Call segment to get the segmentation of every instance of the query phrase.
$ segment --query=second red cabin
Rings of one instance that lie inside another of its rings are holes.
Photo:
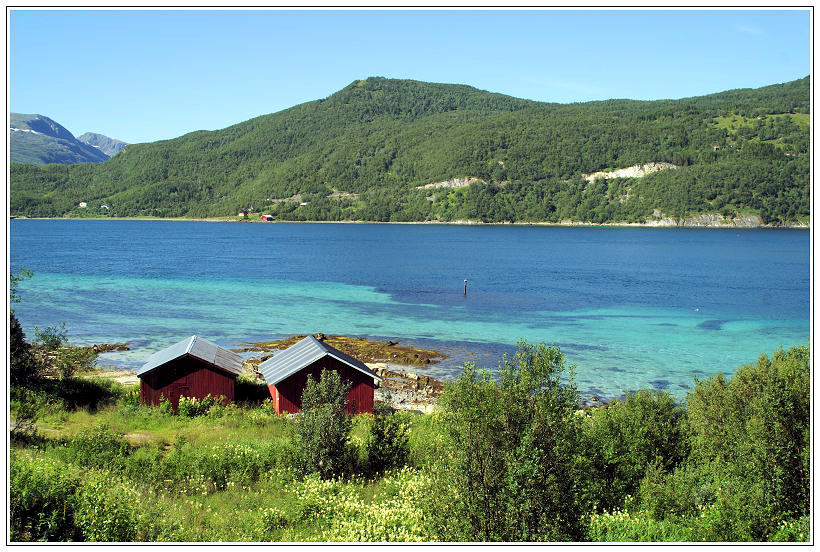
[[[265,378],[273,401],[273,406],[276,414],[301,412],[301,398],[309,376],[319,380],[322,369],[337,371],[343,380],[352,384],[348,396],[347,413],[352,414],[373,412],[375,383],[382,380],[362,362],[318,340],[312,336],[308,336],[289,348],[281,352],[259,365],[258,369]]]

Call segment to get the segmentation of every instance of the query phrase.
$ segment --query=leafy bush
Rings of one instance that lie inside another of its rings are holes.
[[[255,404],[269,402],[271,397],[268,387],[263,383],[257,381],[255,377],[253,378],[242,375],[237,377],[235,389],[235,402],[240,403]]]
[[[780,523],[774,533],[769,540],[773,542],[808,542],[811,534],[810,516],[806,516],[798,519],[789,520],[785,520]]]
[[[714,486],[728,490],[721,504],[721,512],[732,512],[740,534],[748,534],[751,539],[762,539],[775,531],[782,520],[809,515],[810,463],[810,352],[807,345],[774,352],[772,359],[762,354],[757,363],[740,367],[728,383],[722,374],[698,383],[689,396],[688,415],[694,460],[710,474]]]
[[[22,387],[12,388],[11,396],[12,400],[10,407],[14,421],[10,429],[10,436],[13,440],[27,442],[33,440],[37,435],[37,428],[36,423],[40,415],[42,409],[46,401],[45,396],[30,389]]]
[[[576,458],[580,455],[582,443],[579,419],[576,415],[577,393],[571,372],[568,382],[561,381],[566,366],[564,356],[557,347],[532,346],[522,341],[512,362],[505,356],[499,371],[500,381],[497,385],[486,371],[476,372],[472,363],[466,364],[463,372],[454,383],[447,384],[441,400],[445,416],[445,425],[451,440],[448,457],[442,469],[450,495],[460,497],[454,506],[456,519],[464,521],[465,528],[452,522],[453,512],[438,525],[448,538],[479,541],[576,540],[581,536],[581,492],[583,480]]]
[[[72,378],[59,380],[43,379],[30,386],[40,394],[48,398],[50,403],[58,403],[63,410],[72,411],[81,408],[85,408],[92,412],[103,406],[115,403],[121,399],[126,391],[123,385],[113,380],[102,378]]]
[[[181,396],[178,405],[177,414],[184,417],[192,417],[207,415],[212,407],[216,404],[224,402],[224,397],[214,398],[209,394],[201,399],[194,397],[189,397]]]
[[[347,484],[341,479],[320,477],[319,473],[315,472],[306,476],[301,480],[295,483],[295,492],[298,502],[296,518],[301,521],[315,521],[319,520],[328,521],[334,519],[355,516],[359,510],[359,496],[355,486]]]
[[[110,431],[106,424],[101,424],[92,428],[83,431],[68,442],[65,447],[59,449],[62,456],[69,461],[85,467],[95,467],[118,471],[124,469],[126,465],[126,459],[132,449],[126,440],[120,435]]]
[[[93,471],[85,476],[77,492],[77,500],[76,523],[86,541],[97,542],[128,542],[135,541],[141,532],[139,523],[140,493],[131,485],[120,480],[113,481],[109,473]]]
[[[174,410],[173,405],[170,400],[163,395],[160,395],[160,401],[159,410],[164,414],[171,415],[175,414]]]
[[[657,520],[662,520],[670,516],[690,515],[696,512],[701,508],[714,503],[716,496],[714,487],[711,478],[702,473],[702,468],[688,461],[671,472],[667,472],[662,465],[655,463],[649,465],[639,488],[640,503],[641,509],[649,513]]]
[[[144,467],[143,477],[149,477],[162,482],[166,488],[173,488],[189,494],[208,494],[227,489],[235,485],[248,485],[257,481],[272,468],[281,462],[281,456],[276,443],[240,442],[231,442],[212,445],[200,445],[188,442],[184,437],[180,436],[165,456],[152,449],[146,450],[133,459],[129,459],[129,473],[139,474],[139,468]]]
[[[60,347],[55,352],[54,361],[54,365],[62,379],[73,377],[76,373],[86,373],[92,370],[96,364],[98,355],[93,349],[80,347]]]
[[[48,327],[44,329],[35,326],[35,343],[47,351],[51,352],[55,351],[67,343],[67,333],[64,321],[57,325]]]
[[[343,382],[338,372],[323,369],[318,383],[309,375],[302,399],[302,410],[297,429],[299,444],[299,469],[306,474],[316,472],[323,478],[329,478],[349,473],[352,462],[352,452],[348,446],[351,423],[350,417],[346,413],[347,400],[350,384]]]
[[[125,408],[132,411],[137,410],[140,406],[140,389],[132,389],[124,393],[123,394],[120,399],[120,404]]]
[[[607,408],[594,411],[585,421],[584,430],[590,472],[589,502],[596,505],[599,510],[610,510],[623,505],[625,497],[636,493],[648,467],[652,465],[664,471],[670,471],[686,457],[686,441],[682,423],[685,411],[676,405],[669,393],[644,390],[628,394],[623,402],[614,400]]]
[[[9,353],[10,363],[9,367],[10,383],[13,385],[27,384],[36,380],[40,377],[41,367],[40,363],[35,359],[30,346],[25,339],[25,335],[19,322],[12,311],[9,315]]]
[[[372,475],[378,474],[390,469],[403,467],[408,463],[409,453],[408,425],[402,414],[393,412],[392,408],[384,403],[378,402],[374,405],[374,417],[365,447],[367,459],[368,472]]]
[[[76,501],[75,490],[79,484],[79,478],[67,470],[65,464],[46,458],[34,458],[12,454],[10,464],[9,503],[10,541],[67,541],[81,539],[81,534],[75,523]]]

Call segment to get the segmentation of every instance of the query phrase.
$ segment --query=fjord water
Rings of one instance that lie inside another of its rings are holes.
[[[14,307],[29,339],[38,328],[65,322],[72,343],[133,342],[131,351],[103,355],[99,363],[135,368],[155,351],[196,333],[227,347],[291,334],[322,333],[400,339],[402,343],[443,350],[451,357],[422,371],[445,379],[456,375],[465,359],[495,369],[503,352],[513,352],[518,339],[558,344],[576,369],[576,382],[583,394],[612,398],[640,388],[664,389],[682,399],[694,380],[755,361],[759,353],[808,342],[810,330],[810,232],[773,229],[687,229],[349,224],[221,223],[166,221],[12,220],[10,235],[11,271],[26,266],[35,276],[20,285],[22,301]]]

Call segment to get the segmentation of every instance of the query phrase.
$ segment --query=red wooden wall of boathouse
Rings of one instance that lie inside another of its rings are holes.
[[[227,402],[233,402],[235,398],[235,391],[236,375],[228,373],[202,360],[189,355],[185,355],[168,362],[154,369],[141,377],[140,399],[142,404],[149,405],[159,405],[161,395],[169,400],[176,411],[180,396],[204,398],[209,394],[213,397],[224,396]]]
[[[323,357],[275,385],[268,385],[273,402],[274,410],[277,414],[301,412],[301,398],[309,375],[319,382],[322,369],[334,370],[339,373],[343,381],[352,383],[348,396],[347,414],[373,413],[375,383],[372,376],[367,375],[343,362],[328,355]]]

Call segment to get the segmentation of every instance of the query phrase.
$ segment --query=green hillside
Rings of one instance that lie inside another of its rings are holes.
[[[352,220],[407,221],[434,220],[643,222],[657,210],[674,218],[694,213],[757,213],[768,223],[792,222],[809,216],[809,77],[789,83],[677,100],[647,101],[616,100],[569,104],[546,104],[489,93],[466,86],[371,78],[353,83],[329,97],[212,132],[199,131],[170,140],[132,145],[104,164],[11,166],[11,212],[15,215],[40,216],[230,216],[247,207],[286,220]],[[650,163],[671,163],[677,167],[638,178],[584,179],[581,175]],[[457,178],[471,178],[469,186],[416,189],[421,186]],[[88,209],[77,209],[78,202],[88,202]],[[100,204],[108,204],[112,208],[100,213]]]

